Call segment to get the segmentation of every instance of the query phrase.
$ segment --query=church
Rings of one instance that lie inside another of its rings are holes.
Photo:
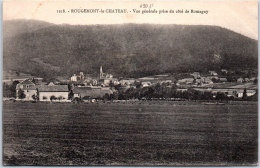
[[[104,73],[101,65],[100,68],[99,81],[105,85],[106,86],[108,86],[112,81],[113,84],[117,84],[118,83],[118,79],[114,78],[113,79],[113,75],[108,73]]]

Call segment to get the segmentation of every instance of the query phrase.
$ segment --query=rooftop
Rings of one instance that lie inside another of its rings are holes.
[[[66,85],[55,85],[51,86],[45,85],[38,85],[37,87],[39,92],[69,92],[68,86]]]

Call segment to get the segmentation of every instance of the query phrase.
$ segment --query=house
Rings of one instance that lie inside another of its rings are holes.
[[[75,74],[71,77],[71,81],[75,82],[78,81],[78,78],[76,74]]]
[[[217,76],[207,76],[208,79],[215,80],[219,80],[219,77]]]
[[[143,81],[145,82],[141,82],[143,88],[144,87],[148,87],[152,85],[152,83],[148,81]]]
[[[28,79],[27,79],[23,81],[22,82],[17,84],[16,87],[16,95],[17,99],[30,100],[34,100],[33,97],[34,96],[38,95],[37,94],[36,86],[33,82]],[[25,95],[21,96],[22,92]],[[22,98],[23,97],[25,98]]]
[[[238,88],[194,88],[192,89],[204,92],[210,92],[212,93],[214,97],[219,93],[222,93],[228,96],[228,97],[241,98],[242,98],[244,93],[244,89]],[[249,96],[254,96],[252,95],[256,94],[256,90],[254,89],[247,89],[246,91],[246,95]]]
[[[213,84],[212,80],[210,78],[206,77],[202,77],[198,79],[197,78],[195,84],[199,85],[206,84]]]
[[[196,80],[195,83],[197,85],[202,85],[204,81],[201,77],[200,79],[194,79]]]
[[[213,81],[209,78],[206,77],[202,79],[205,81],[202,81],[206,84],[213,84]]]
[[[252,95],[256,94],[256,90],[252,89],[247,89],[246,91],[246,95],[249,96],[254,96]],[[237,94],[238,92],[238,96],[236,97],[241,98],[242,98],[244,93],[244,89],[239,89],[241,90],[238,90]]]
[[[229,73],[227,72],[229,71],[225,69],[221,69],[221,72],[225,74]]]
[[[190,75],[192,76],[196,79],[200,77],[200,73],[198,72],[194,72]]]
[[[134,79],[123,79],[119,81],[121,85],[125,86],[129,85],[134,84],[136,80]]]
[[[227,78],[220,77],[219,80],[219,81],[225,83],[223,82],[227,82]]]
[[[253,77],[248,80],[252,81],[255,81],[256,79],[257,78]]]
[[[245,82],[249,82],[251,80],[249,78],[245,78],[244,80]]]
[[[242,83],[244,81],[243,78],[239,78],[238,77],[237,82]]]
[[[186,78],[178,80],[178,84],[191,84],[195,81],[194,80],[193,78]]]
[[[213,76],[217,76],[218,74],[214,71],[209,71],[209,74]]]
[[[103,82],[105,86],[109,86],[110,84],[111,83],[116,84],[114,85],[119,84],[118,79],[114,78],[104,78],[103,80],[101,79]]]
[[[64,101],[68,100],[69,91],[68,86],[69,85],[56,85],[50,84],[52,85],[38,85],[37,88],[38,93],[39,101],[51,101],[55,100]]]
[[[71,81],[74,82],[80,81],[84,81],[85,77],[83,72],[79,72],[81,73],[77,76],[75,73],[71,78]]]
[[[246,96],[254,96],[252,95],[256,94],[256,90],[252,90],[254,89],[250,90],[247,90],[246,94],[248,95]]]
[[[84,81],[84,85],[86,86],[91,85],[89,86],[94,86],[98,85],[98,81],[99,80],[90,78]]]
[[[172,80],[168,79],[170,80],[164,79],[166,80],[159,80],[159,83],[162,84],[171,84],[172,82]]]
[[[78,97],[79,98],[103,98],[106,94],[110,95],[114,93],[113,92],[109,87],[75,87],[73,90],[74,98]]]

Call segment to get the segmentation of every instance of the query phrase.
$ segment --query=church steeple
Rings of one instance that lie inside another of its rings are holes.
[[[100,67],[100,80],[103,76],[102,64]]]

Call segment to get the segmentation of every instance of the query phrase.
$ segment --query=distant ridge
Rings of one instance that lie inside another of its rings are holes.
[[[245,68],[257,68],[258,49],[257,40],[252,39],[229,30],[215,26],[187,25],[164,25],[142,24],[102,25],[57,25],[45,22],[32,20],[3,21],[3,61],[5,71],[10,69],[28,73],[37,76],[42,76],[48,78],[55,76],[69,76],[74,73],[81,71],[92,74],[97,73],[100,65],[103,65],[104,70],[117,76],[134,77],[138,77],[153,74],[158,74],[168,72],[206,71],[210,69],[215,69],[224,68],[228,69]],[[44,66],[47,65],[59,68],[49,68]]]

